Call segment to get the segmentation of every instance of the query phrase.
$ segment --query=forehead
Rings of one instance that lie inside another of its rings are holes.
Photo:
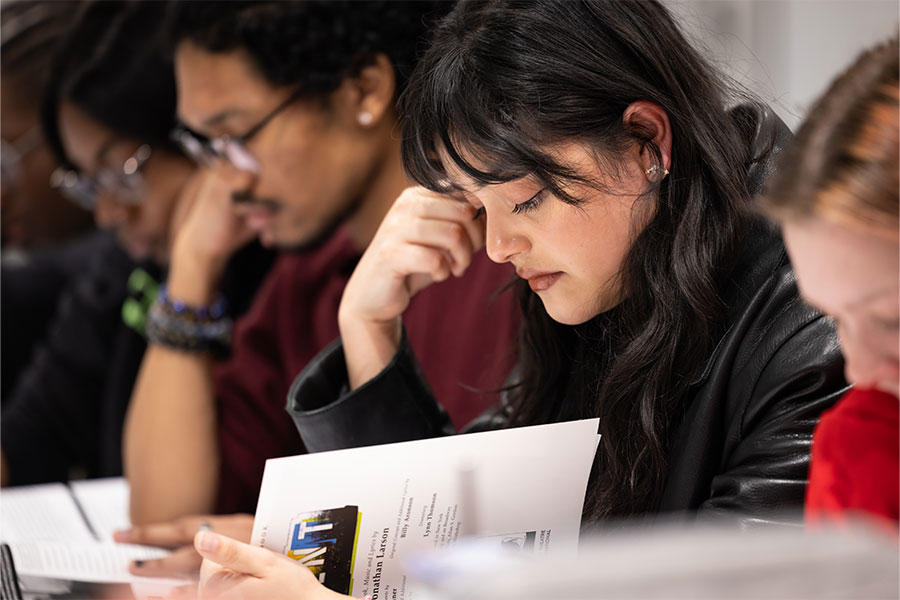
[[[114,132],[96,121],[72,103],[64,101],[60,104],[59,119],[59,128],[62,143],[67,156],[79,169],[90,172],[105,166],[103,158],[108,156],[113,149],[126,143],[124,139],[114,134]]]
[[[208,119],[224,114],[237,116],[257,113],[268,110],[285,94],[285,90],[268,82],[247,53],[241,49],[218,53],[206,51],[190,41],[184,41],[178,45],[175,55],[175,69],[178,92],[178,114],[188,125],[202,130]]]
[[[896,231],[886,228],[879,231],[866,231],[833,223],[815,217],[783,225],[784,237],[802,294],[810,301],[831,313],[860,306],[860,302],[895,295],[900,287],[900,247]]]

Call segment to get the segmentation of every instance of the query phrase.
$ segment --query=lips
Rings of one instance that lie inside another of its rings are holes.
[[[258,232],[266,228],[269,223],[272,219],[274,215],[272,211],[262,208],[254,208],[246,211],[243,217],[247,226],[251,229]]]
[[[558,272],[540,271],[527,269],[517,270],[518,276],[528,281],[530,288],[536,292],[549,290],[564,273]]]

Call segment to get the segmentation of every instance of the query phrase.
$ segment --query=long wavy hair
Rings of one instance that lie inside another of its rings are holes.
[[[718,293],[731,269],[746,225],[748,207],[744,165],[752,161],[743,124],[727,113],[730,90],[712,67],[689,44],[664,6],[657,2],[525,0],[496,0],[487,2],[463,2],[441,23],[402,100],[404,123],[403,157],[410,175],[422,185],[442,193],[454,189],[441,156],[479,184],[495,184],[533,175],[561,201],[576,205],[585,200],[566,193],[567,183],[586,179],[547,151],[551,144],[574,141],[591,147],[602,169],[615,173],[625,149],[636,142],[659,159],[652,132],[623,123],[623,111],[636,100],[653,101],[667,112],[672,130],[671,175],[649,185],[643,202],[653,202],[653,216],[634,241],[618,275],[625,301],[578,327],[553,322],[538,296],[521,284],[524,320],[520,341],[520,363],[508,396],[508,422],[512,426],[599,417],[602,438],[585,508],[585,521],[642,514],[656,509],[666,480],[669,431],[678,420],[688,386],[709,354],[715,334],[722,333],[725,307]]]

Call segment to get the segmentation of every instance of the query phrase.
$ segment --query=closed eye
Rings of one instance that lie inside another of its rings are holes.
[[[521,203],[514,205],[512,212],[515,214],[526,213],[537,209],[544,200],[547,188],[543,188],[529,199]]]

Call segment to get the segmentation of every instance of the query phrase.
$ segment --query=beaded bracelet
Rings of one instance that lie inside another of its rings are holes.
[[[220,293],[210,306],[202,306],[196,307],[179,300],[169,298],[167,285],[160,285],[157,301],[162,311],[182,317],[193,321],[202,322],[221,319],[225,316],[227,307],[225,299]]]
[[[147,314],[146,335],[151,342],[182,351],[226,355],[230,347],[232,321],[226,314],[226,304],[224,298],[220,297],[208,307],[197,307],[169,298],[166,287],[162,285],[158,297]]]

